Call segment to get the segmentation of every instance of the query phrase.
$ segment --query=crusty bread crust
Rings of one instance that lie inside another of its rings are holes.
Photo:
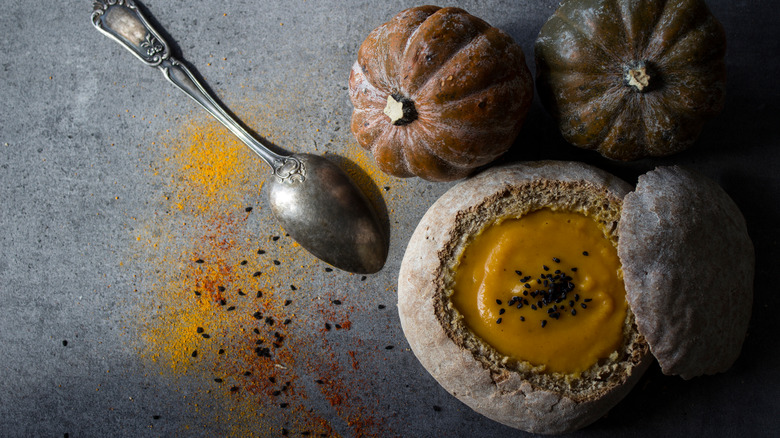
[[[622,198],[632,189],[628,184],[601,170],[579,163],[557,162],[515,163],[490,169],[453,187],[432,206],[420,222],[409,243],[400,269],[398,307],[403,330],[413,351],[422,364],[445,389],[476,411],[498,422],[534,433],[550,434],[565,433],[584,427],[602,416],[628,393],[652,360],[646,342],[636,329],[631,311],[626,319],[624,348],[614,357],[596,365],[579,378],[542,373],[528,363],[513,361],[479,339],[467,329],[457,311],[449,303],[453,273],[460,255],[473,237],[500,218],[515,217],[546,207],[583,213],[597,221],[606,235],[616,243]]]
[[[618,253],[623,265],[628,301],[636,315],[638,327],[646,337],[652,352],[665,374],[677,374],[686,379],[703,374],[713,374],[727,370],[739,355],[750,317],[752,306],[754,267],[754,249],[743,217],[737,206],[718,184],[702,175],[676,166],[659,168],[640,177],[636,191],[626,196],[619,230],[621,237]]]

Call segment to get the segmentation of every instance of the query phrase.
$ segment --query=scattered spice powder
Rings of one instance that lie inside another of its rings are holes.
[[[167,139],[158,153],[167,155],[150,166],[153,175],[165,180],[164,195],[155,202],[137,230],[138,251],[146,258],[149,268],[136,289],[145,296],[144,307],[133,318],[140,336],[140,356],[159,367],[161,375],[174,379],[185,376],[203,382],[203,399],[216,399],[224,411],[213,417],[232,435],[275,434],[284,429],[295,435],[336,436],[340,434],[328,420],[335,412],[339,426],[348,425],[350,434],[357,436],[382,436],[388,427],[370,401],[370,376],[359,372],[359,359],[376,353],[366,349],[358,336],[351,336],[348,354],[342,344],[335,344],[325,335],[311,336],[331,324],[338,330],[352,330],[349,314],[357,309],[353,306],[331,305],[340,302],[334,294],[345,281],[365,282],[366,278],[333,270],[304,251],[282,231],[271,216],[263,197],[263,164],[220,125],[203,116],[195,116]],[[363,173],[350,174],[364,191],[366,186],[390,185],[390,180],[376,169],[362,161]],[[332,291],[307,290],[314,276],[325,277]],[[324,398],[333,409],[319,414],[317,398]],[[190,402],[197,412],[206,411],[206,403]],[[312,392],[308,383],[315,377],[318,391]],[[381,192],[372,202],[382,202]],[[361,154],[354,161],[367,159]]]

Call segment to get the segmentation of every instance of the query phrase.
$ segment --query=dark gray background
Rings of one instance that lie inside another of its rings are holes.
[[[0,436],[149,436],[230,434],[231,426],[219,421],[200,422],[199,417],[219,418],[221,407],[209,405],[198,381],[172,383],[172,376],[152,370],[125,339],[133,334],[123,317],[141,298],[132,296],[139,283],[133,276],[150,268],[138,259],[121,265],[133,236],[126,217],[156,208],[148,202],[164,189],[137,166],[138,160],[155,160],[146,147],[175,121],[189,119],[198,109],[159,76],[90,26],[90,1],[24,2],[4,0],[0,2],[0,58],[2,66],[0,126]],[[662,375],[655,364],[633,392],[607,416],[574,436],[780,436],[780,364],[777,267],[780,214],[780,160],[778,59],[780,14],[774,1],[711,0],[707,4],[727,29],[728,94],[724,112],[707,125],[695,148],[674,157],[626,164],[615,163],[566,145],[536,100],[515,148],[502,161],[548,158],[581,160],[600,166],[634,183],[638,175],[660,164],[685,164],[716,179],[742,208],[756,249],[757,261],[753,315],[741,357],[728,373],[685,381]],[[274,83],[300,90],[305,104],[285,112],[289,118],[273,120],[275,129],[288,135],[280,145],[310,152],[315,141],[320,151],[342,155],[347,144],[355,146],[348,129],[351,107],[344,87],[358,47],[368,32],[404,8],[417,4],[406,1],[215,1],[149,0],[144,4],[173,37],[186,60],[207,77],[209,84],[231,106],[246,98],[262,100]],[[387,182],[388,212],[392,239],[386,268],[362,282],[342,274],[344,294],[359,304],[351,317],[355,327],[340,336],[396,346],[364,367],[377,372],[364,398],[375,398],[387,436],[524,436],[472,412],[438,386],[409,351],[397,320],[393,286],[408,238],[428,206],[452,185],[413,180]],[[524,48],[532,70],[533,40],[558,3],[546,1],[463,1],[453,3],[507,31]],[[308,121],[331,119],[346,129],[326,134],[300,129]],[[357,434],[344,420],[333,419],[332,428],[346,437]],[[126,111],[132,114],[161,114],[142,121],[111,117]],[[183,391],[203,404],[197,413],[182,403]],[[303,293],[313,293],[328,281],[322,274]],[[277,429],[262,429],[262,418],[258,421],[257,435],[273,435]],[[221,68],[208,69],[206,63],[227,57]],[[403,192],[404,203],[391,200],[389,193]],[[326,417],[329,411],[312,401],[312,407]],[[375,312],[377,302],[387,304],[387,312]],[[258,178],[265,178],[265,169],[258,163]]]

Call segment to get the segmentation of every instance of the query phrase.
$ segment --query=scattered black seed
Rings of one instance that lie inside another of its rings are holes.
[[[222,383],[223,381],[223,379],[219,378],[214,378],[214,381],[218,383]]]
[[[500,299],[496,299],[496,303],[499,305],[502,305],[502,301]]]
[[[277,266],[281,264],[282,263],[278,260],[275,260],[273,261],[274,265],[278,265]]]
[[[276,390],[272,392],[273,397],[274,396],[278,396],[281,395],[281,391],[280,390]]]
[[[297,289],[298,288],[294,285],[290,285],[290,287],[292,291],[296,291]]]
[[[291,323],[291,319],[287,318],[289,319],[285,319],[283,323],[285,325],[287,325]]]
[[[290,405],[287,403],[281,403],[279,406],[282,408],[286,408]]]
[[[553,273],[557,274],[561,274],[561,270],[557,270]]]
[[[549,267],[545,265],[543,265],[543,269],[544,271],[548,271],[549,269]]]
[[[224,292],[226,290],[224,286],[218,286],[218,291],[220,292]]]
[[[265,319],[265,323],[270,326],[274,324],[274,319],[271,317],[266,317]]]
[[[292,302],[292,300],[288,299],[286,300],[285,301],[284,306],[289,306]]]
[[[522,276],[522,272],[519,270],[515,270],[515,272],[518,276]]]
[[[570,269],[574,272],[577,272],[578,268],[576,267],[574,267]]]
[[[584,309],[588,308],[586,307],[588,306],[584,303],[580,303],[580,306]]]
[[[502,319],[500,316],[496,321],[497,324],[501,324],[502,320]]]
[[[232,392],[236,392],[240,389],[236,386],[234,386],[230,388],[230,391]]]
[[[253,331],[254,333],[259,335],[260,333],[259,329],[258,328],[254,328]]]
[[[546,326],[547,322],[547,320],[542,320],[541,323],[541,327],[544,328]]]
[[[433,408],[434,411],[439,412],[443,409],[440,406],[434,405]]]
[[[201,336],[205,339],[209,339],[210,337],[210,335],[206,333],[203,333]]]
[[[552,260],[556,263],[560,263],[561,260],[559,258],[555,257],[553,257]]]
[[[258,271],[254,272],[252,276],[255,277],[257,277],[261,275],[262,273],[261,271]]]
[[[280,238],[280,236],[273,236],[272,239],[274,241],[278,241]]]
[[[576,316],[577,312],[576,313],[576,309],[571,309],[571,314],[572,316]]]
[[[253,209],[253,207],[249,206],[251,207],[246,207],[245,210],[247,212],[251,212]]]
[[[325,329],[329,331],[330,329],[331,331],[331,325],[329,323],[325,323]]]
[[[530,289],[531,287],[529,283],[527,283],[523,286],[527,289]]]
[[[267,252],[261,249],[260,248],[257,252],[258,255],[262,255],[266,253]]]
[[[314,381],[318,384],[324,384],[324,381],[320,379],[318,379]]]
[[[273,376],[269,377],[268,376],[268,380],[272,383],[276,383],[276,381],[275,377],[271,377]]]
[[[219,354],[221,355],[225,353],[225,350],[223,349],[219,349],[218,351],[218,355]]]
[[[367,278],[367,276],[363,275],[365,276],[362,276],[360,281],[365,281]]]
[[[256,311],[253,315],[254,318],[260,320],[258,319],[262,319],[262,313],[260,311]],[[255,330],[257,330],[256,328]]]
[[[226,305],[226,301],[227,300],[223,299],[221,301],[220,299],[219,305],[222,306]]]
[[[520,319],[520,321],[524,322],[525,320],[524,316],[521,316]]]
[[[63,346],[67,346],[68,345],[68,341],[67,340],[63,340],[62,343]]]
[[[247,265],[248,261],[246,260],[242,260],[240,263],[240,265]]]
[[[333,270],[333,269],[329,267],[326,267],[324,268],[325,272],[332,272]]]
[[[270,353],[270,349],[266,347],[266,348],[261,347],[257,347],[256,346],[255,351],[259,357],[266,357],[270,358],[271,357]]]
[[[259,298],[263,296],[262,291],[257,291],[256,297]]]
[[[235,310],[235,306],[230,306],[225,310],[227,311],[231,311]]]
[[[197,333],[200,334],[204,332],[204,329],[201,327],[197,327],[196,330]]]
[[[394,346],[393,345],[389,345],[385,347],[386,350],[390,350],[394,348]]]
[[[386,307],[385,305],[381,304],[377,306],[379,307],[377,308],[381,309],[385,309]]]
[[[194,261],[199,264],[203,264],[204,262],[204,260],[202,259],[197,259],[199,260]]]
[[[162,417],[159,415],[154,415],[151,417],[155,420],[158,420]]]
[[[587,256],[589,255],[588,251],[583,251],[582,254],[583,256]]]
[[[499,311],[499,315],[503,315],[505,313],[505,309],[503,308],[502,307]]]
[[[198,353],[198,351],[196,350],[194,350],[191,355],[193,358],[197,357]]]
[[[283,436],[287,436],[288,434],[288,430],[284,428],[281,429],[281,433]]]
[[[340,300],[336,299],[331,302],[335,305],[340,305],[342,304]]]
[[[531,305],[532,310],[537,310],[537,306],[535,305]]]
[[[238,295],[240,296],[244,296],[246,295],[240,288],[238,291]]]
[[[198,291],[194,291],[194,294],[197,296],[201,296],[201,293]]]
[[[587,298],[583,300],[585,303],[593,301],[592,300],[591,298]]]

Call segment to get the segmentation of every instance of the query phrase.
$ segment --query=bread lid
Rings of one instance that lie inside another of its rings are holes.
[[[658,168],[639,177],[636,189],[624,198],[619,228],[618,254],[621,260],[628,301],[635,315],[639,331],[647,340],[664,373],[689,379],[698,375],[722,372],[729,368],[739,355],[746,332],[752,306],[754,263],[754,250],[741,212],[732,200],[717,183],[695,172],[675,166]]]

